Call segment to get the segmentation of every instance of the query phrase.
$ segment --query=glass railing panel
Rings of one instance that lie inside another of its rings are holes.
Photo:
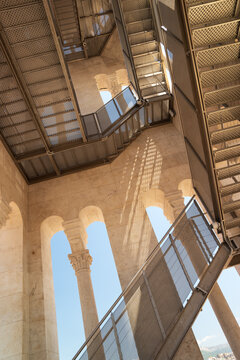
[[[95,115],[93,114],[87,114],[89,115],[84,115],[83,118],[84,121],[87,134],[87,137],[90,137],[99,135],[99,130],[96,121]]]
[[[86,359],[86,351],[88,355],[88,360],[106,359],[135,360],[143,359],[148,360],[153,359],[156,353],[160,348],[182,310],[186,306],[191,295],[216,253],[219,243],[217,238],[208,223],[197,203],[192,200],[187,207],[153,252],[137,274],[129,286],[106,315],[99,328],[73,359]],[[200,258],[203,263],[200,267],[195,263],[196,258]],[[204,257],[208,247],[209,257]]]
[[[114,102],[112,101],[111,101],[105,105],[100,109],[96,112],[99,122],[102,132],[103,132],[108,128],[117,120],[120,118],[120,115],[116,106]]]
[[[136,105],[136,100],[130,88],[129,87],[125,89],[119,94],[115,97],[115,101],[122,116],[123,115],[125,114]]]

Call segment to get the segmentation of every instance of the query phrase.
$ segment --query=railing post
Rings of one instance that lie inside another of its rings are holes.
[[[111,319],[114,332],[114,334],[116,342],[119,358],[119,360],[123,360],[123,357],[120,344],[119,338],[117,330],[115,321],[113,313],[111,313]]]
[[[193,292],[194,288],[194,287],[189,275],[185,266],[183,262],[176,246],[175,242],[172,237],[170,233],[169,236],[169,238],[173,248],[175,252],[179,262],[185,275],[190,287]]]
[[[93,114],[95,121],[96,125],[98,129],[100,136],[102,133],[102,132],[98,118],[97,114],[95,113]]]

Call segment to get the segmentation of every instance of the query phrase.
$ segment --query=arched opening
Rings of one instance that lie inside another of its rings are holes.
[[[112,304],[120,294],[122,290],[120,284],[111,246],[101,209],[95,206],[88,206],[80,211],[80,215],[79,216],[84,228],[87,233],[87,247],[93,259],[91,267],[91,275],[98,314],[100,320],[104,315]]]
[[[79,301],[79,295],[76,277],[67,255],[71,253],[71,248],[67,238],[63,231],[60,231],[55,233],[51,239],[51,248],[52,266],[54,286],[54,291],[56,311],[57,326],[59,349],[59,356],[60,360],[71,359],[78,349],[80,344],[85,341],[81,309]]]
[[[9,214],[7,220],[0,230],[0,320],[0,354],[1,359],[6,359],[22,357],[22,352],[27,336],[28,306],[25,281],[25,270],[23,261],[24,257],[23,238],[23,221],[20,209],[14,201],[9,204]]]

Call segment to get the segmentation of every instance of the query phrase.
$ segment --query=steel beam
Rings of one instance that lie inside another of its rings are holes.
[[[63,72],[67,85],[76,115],[82,135],[83,141],[86,142],[87,140],[84,130],[82,119],[79,106],[77,100],[77,99],[70,74],[67,64],[66,64],[61,44],[61,38],[60,34],[57,33],[56,24],[51,7],[49,3],[49,0],[43,0],[43,4],[46,12],[47,17],[51,31],[58,55]]]
[[[51,153],[49,145],[43,128],[41,122],[37,109],[24,79],[20,68],[15,57],[1,24],[0,25],[0,46],[3,52],[8,64],[17,83],[20,91],[34,122],[37,130],[44,145],[47,154]],[[51,155],[49,157],[53,167],[57,175],[60,175],[60,171],[57,166],[57,165]]]

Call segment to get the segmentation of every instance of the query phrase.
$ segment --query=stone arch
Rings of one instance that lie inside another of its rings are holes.
[[[162,209],[165,216],[171,224],[174,220],[174,214],[173,209],[166,197],[165,193],[161,190],[159,189],[151,189],[147,191],[143,193],[142,193],[141,197],[145,208],[152,206],[154,206],[158,207]]]
[[[63,219],[59,216],[50,216],[44,220],[41,224],[40,228],[41,240],[41,257],[42,265],[43,287],[44,310],[45,324],[45,328],[46,340],[47,346],[49,351],[54,354],[54,358],[58,359],[58,342],[57,325],[56,314],[55,301],[54,288],[52,267],[51,246],[51,239],[55,233],[63,230],[63,225],[62,227]]]
[[[0,227],[0,320],[1,318],[0,329],[1,338],[0,345],[0,352],[3,359],[10,357],[21,357],[23,348],[27,341],[28,335],[27,330],[28,312],[26,288],[25,284],[26,278],[24,263],[24,227],[22,214],[20,209],[16,203],[13,201],[8,204],[6,201],[1,208],[1,213],[2,227]],[[24,351],[28,352],[27,347]]]
[[[80,210],[79,215],[80,220],[82,224],[85,229],[91,224],[96,221],[102,222],[105,223],[102,210],[99,207],[90,205]]]

